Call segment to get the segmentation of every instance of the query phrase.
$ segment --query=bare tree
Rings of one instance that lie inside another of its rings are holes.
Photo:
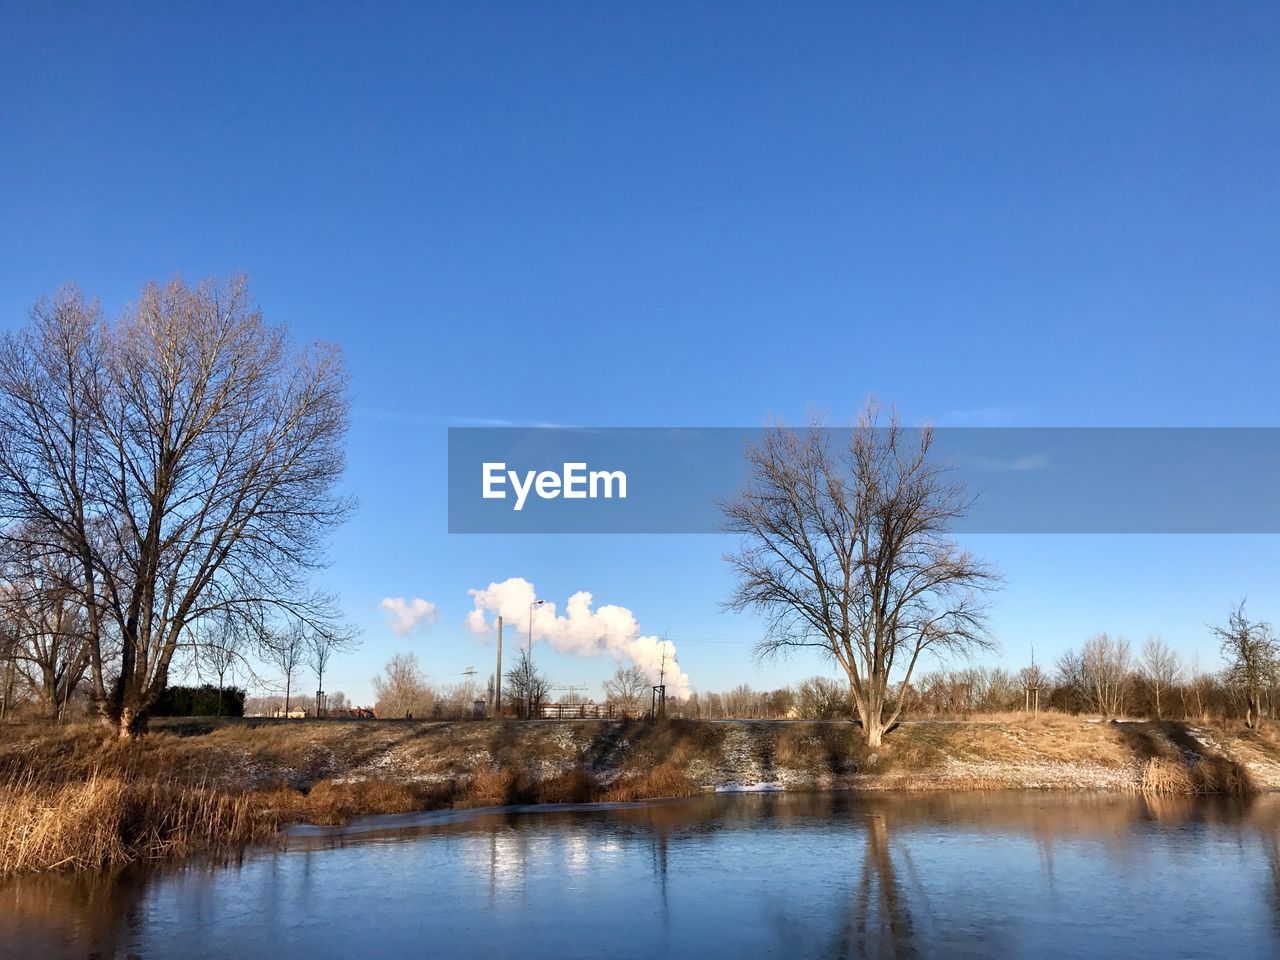
[[[48,717],[55,720],[63,720],[69,702],[83,681],[89,666],[89,652],[84,631],[84,619],[75,597],[57,585],[47,585],[27,581],[8,583],[0,596],[0,615],[9,619],[13,640],[11,655],[15,677],[25,685]]]
[[[1145,642],[1140,661],[1142,674],[1151,686],[1154,697],[1156,719],[1163,719],[1162,694],[1180,682],[1182,675],[1182,667],[1179,657],[1159,636],[1151,636]]]
[[[352,643],[352,637],[348,634],[338,633],[328,629],[316,628],[309,632],[308,647],[308,662],[317,680],[317,697],[323,692],[323,678],[334,655],[349,648]],[[327,698],[322,704],[317,700],[317,712],[331,704]]]
[[[1095,635],[1086,640],[1081,649],[1080,660],[1081,678],[1086,699],[1090,708],[1106,717],[1114,717],[1123,713],[1130,678],[1130,657],[1128,641],[1120,637],[1114,637],[1104,632]]]
[[[550,692],[550,682],[534,665],[529,657],[527,648],[520,648],[517,653],[515,664],[509,669],[504,678],[504,689],[510,690],[510,702],[517,704],[519,710],[528,710],[530,716],[538,716],[542,704],[547,700]]]
[[[11,621],[0,619],[0,721],[7,719],[14,704],[17,673],[17,665],[16,660],[18,644],[18,633]]]
[[[291,692],[294,675],[305,661],[311,646],[311,631],[301,622],[291,622],[282,629],[272,632],[266,639],[266,650],[268,658],[280,671],[284,684],[284,712],[286,716],[290,713]]]
[[[1040,666],[1034,663],[1019,671],[1016,681],[1018,688],[1032,688],[1041,689],[1046,688],[1049,684],[1048,676]]]
[[[727,605],[736,610],[754,609],[765,615],[769,630],[757,653],[772,656],[796,648],[815,647],[833,658],[846,673],[867,744],[876,747],[903,710],[904,698],[892,696],[895,671],[900,675],[899,690],[906,691],[921,653],[963,653],[993,645],[986,627],[984,594],[999,583],[995,572],[949,539],[947,526],[965,514],[968,504],[964,494],[929,457],[933,430],[905,431],[894,414],[882,426],[878,404],[869,402],[845,445],[834,446],[830,432],[815,421],[803,430],[768,429],[761,444],[747,449],[752,478],[736,499],[724,505],[728,530],[745,538],[742,548],[727,557],[738,583]]]
[[[603,683],[606,700],[614,705],[625,715],[631,716],[639,714],[643,708],[644,699],[651,689],[651,684],[648,678],[639,667],[634,666],[627,668],[619,667],[612,678]]]
[[[236,615],[261,621],[274,611],[318,625],[334,617],[330,599],[308,588],[309,573],[322,559],[326,535],[346,514],[350,503],[333,492],[344,468],[343,442],[348,426],[347,378],[337,349],[323,344],[302,353],[291,348],[284,328],[265,325],[241,277],[225,283],[149,285],[115,325],[103,323],[98,307],[73,288],[35,307],[30,324],[0,342],[0,533],[37,553],[64,557],[73,563],[90,645],[92,695],[103,719],[122,738],[144,731],[150,707],[167,682],[170,665],[188,627],[206,617]],[[118,656],[108,654],[108,638],[118,643]]]
[[[247,657],[254,640],[246,624],[237,618],[211,618],[196,625],[191,632],[194,660],[198,673],[207,673],[217,678],[219,695],[218,699],[217,716],[221,716],[228,675],[233,677],[237,665],[251,678],[255,677]]]
[[[1245,602],[1241,601],[1231,611],[1226,625],[1212,628],[1214,635],[1220,640],[1222,655],[1227,662],[1226,675],[1227,683],[1241,691],[1245,699],[1247,727],[1252,729],[1260,725],[1262,719],[1260,697],[1261,690],[1276,671],[1280,653],[1274,632],[1269,623],[1249,620],[1245,610]]]
[[[390,658],[384,667],[383,673],[371,680],[377,700],[376,706],[379,716],[390,718],[398,717],[423,716],[428,713],[434,700],[434,695],[422,671],[416,653],[397,653]]]

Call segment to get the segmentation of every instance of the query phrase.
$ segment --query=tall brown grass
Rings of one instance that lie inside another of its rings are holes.
[[[703,790],[680,767],[669,761],[658,764],[647,771],[622,775],[615,780],[603,795],[603,799],[610,802],[630,802],[654,799],[688,797],[700,794]]]
[[[221,791],[213,788],[152,781],[131,781],[97,771],[83,782],[54,785],[29,777],[0,785],[0,875],[59,869],[102,869],[139,860],[179,856],[269,840],[277,833],[280,812],[268,797]]]
[[[448,788],[429,788],[417,785],[379,779],[350,781],[323,781],[315,785],[303,797],[288,791],[289,798],[298,797],[289,805],[295,815],[291,818],[324,825],[343,825],[356,816],[407,813],[447,805],[450,792]]]
[[[1191,765],[1164,757],[1152,757],[1143,766],[1138,792],[1151,796],[1182,796],[1207,795],[1251,796],[1257,793],[1258,789],[1247,769],[1239,764],[1220,757],[1204,757]]]
[[[928,721],[901,725],[873,752],[864,747],[857,726],[845,724],[717,724],[675,720],[664,723],[623,722],[430,724],[359,721],[347,723],[207,722],[161,725],[139,742],[119,743],[86,726],[0,725],[0,874],[56,869],[103,869],[141,860],[219,851],[273,839],[281,826],[298,820],[339,825],[356,816],[456,807],[642,800],[691,796],[746,764],[761,777],[820,787],[856,785],[860,789],[974,789],[1036,785],[1086,786],[1101,769],[1106,783],[1156,796],[1248,793],[1256,789],[1240,757],[1280,763],[1280,739],[1272,730],[1248,734],[1220,730],[1221,753],[1182,724],[1098,723],[1044,713],[1038,718],[1002,724]]]

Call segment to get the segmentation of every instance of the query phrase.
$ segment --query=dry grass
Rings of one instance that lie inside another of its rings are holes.
[[[859,729],[851,725],[837,724],[805,724],[786,724],[775,729],[773,760],[779,767],[803,772],[817,783],[831,783],[865,766],[868,752],[862,740]]]
[[[1247,769],[1241,765],[1222,758],[1202,758],[1196,763],[1189,765],[1181,761],[1164,757],[1153,757],[1144,764],[1137,791],[1150,796],[1179,796],[1212,795],[1250,796],[1258,791]]]
[[[907,722],[888,734],[882,747],[869,752],[854,724],[786,723],[613,722],[515,723],[204,721],[161,724],[141,741],[121,744],[89,726],[0,725],[0,874],[57,868],[98,869],[132,862],[229,848],[273,838],[280,826],[298,820],[340,825],[352,817],[439,808],[639,800],[691,796],[724,781],[784,780],[789,786],[932,790],[1030,786],[1130,789],[1152,796],[1249,793],[1256,789],[1245,760],[1267,782],[1269,763],[1280,771],[1280,727],[1251,731],[1221,725],[1202,735],[1183,724],[1089,722],[1083,718],[1045,713],[1036,718]]]
[[[1184,764],[1163,758],[1158,757],[1147,760],[1143,768],[1139,791],[1144,794],[1158,796],[1172,796],[1189,795],[1195,792],[1194,784],[1189,770]]]
[[[542,778],[517,768],[480,765],[461,783],[451,805],[464,808],[521,804],[552,804],[596,802],[602,793],[598,779],[580,765],[556,774]]]
[[[570,803],[587,803],[596,801],[602,792],[597,779],[589,772],[580,766],[576,766],[563,773],[540,782],[537,791],[537,802],[549,804]]]
[[[96,772],[83,782],[55,786],[29,778],[0,785],[0,875],[58,869],[102,869],[138,860],[179,856],[269,840],[278,830],[278,818],[268,797],[156,782],[134,782]]]
[[[675,762],[665,761],[642,773],[625,774],[617,778],[604,794],[603,799],[609,802],[631,802],[645,800],[694,796],[702,793],[702,788],[687,775]]]
[[[511,767],[477,766],[453,805],[460,807],[479,807],[515,804],[523,802],[528,793],[528,784],[519,772]]]
[[[408,813],[446,804],[447,798],[443,791],[427,790],[407,784],[383,780],[365,780],[345,782],[323,781],[313,787],[296,806],[299,819],[318,824],[340,825],[347,823],[353,816]]]

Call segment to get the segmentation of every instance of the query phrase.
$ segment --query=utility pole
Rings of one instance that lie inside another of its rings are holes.
[[[525,720],[533,720],[534,696],[533,688],[536,676],[533,666],[532,654],[533,638],[533,609],[544,604],[546,600],[536,599],[529,604],[529,624],[528,645],[526,662],[527,666],[527,710]]]
[[[494,712],[494,718],[501,718],[501,695],[502,673],[502,649],[503,619],[500,614],[497,619],[497,661],[495,679]]]
[[[668,643],[664,636],[661,646],[662,654],[660,664],[660,674],[659,685],[654,687],[651,703],[651,715],[654,720],[665,719],[665,668],[667,659]]]

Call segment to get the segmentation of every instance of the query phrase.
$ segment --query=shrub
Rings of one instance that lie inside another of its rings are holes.
[[[165,688],[153,707],[152,711],[155,716],[179,717],[210,716],[243,717],[246,691],[235,687],[219,688],[211,684],[205,684],[197,687],[187,686],[170,686]]]

